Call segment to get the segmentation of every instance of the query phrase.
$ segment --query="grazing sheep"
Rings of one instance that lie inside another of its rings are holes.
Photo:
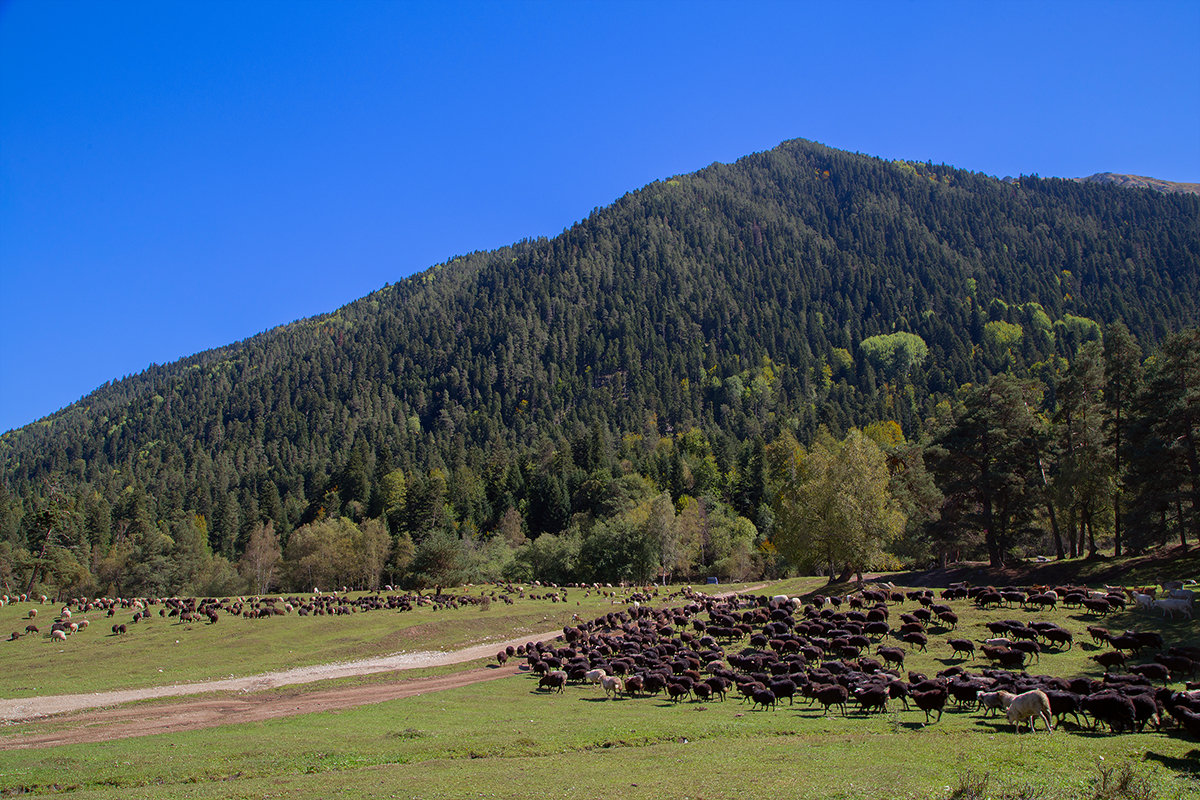
[[[973,658],[975,653],[975,644],[969,640],[958,638],[951,638],[946,641],[953,648],[952,657],[960,653],[965,653],[968,659]]]
[[[762,706],[763,710],[773,710],[776,706],[776,697],[770,689],[763,688],[759,688],[754,690],[750,698],[753,705]]]
[[[1135,726],[1136,714],[1133,703],[1126,697],[1115,691],[1105,691],[1084,698],[1082,707],[1084,712],[1093,718],[1093,730],[1096,730],[1100,723],[1105,723],[1115,734],[1129,728],[1131,732]]]
[[[1139,733],[1144,732],[1146,722],[1152,722],[1156,728],[1161,728],[1160,709],[1153,694],[1146,691],[1144,692],[1127,692],[1126,695],[1133,705],[1135,713],[1135,723]]]
[[[538,685],[538,689],[546,688],[554,692],[560,693],[564,692],[567,679],[567,672],[560,670],[553,670],[540,677]]]
[[[1153,681],[1161,681],[1165,687],[1170,677],[1169,670],[1165,665],[1158,663],[1148,663],[1150,664],[1136,665],[1129,668],[1130,672],[1144,677]]]
[[[1104,597],[1096,598],[1085,598],[1082,603],[1085,609],[1094,614],[1104,616],[1110,613],[1113,609],[1112,604]]]
[[[1046,690],[1045,692],[1049,700],[1051,713],[1057,724],[1061,726],[1065,716],[1070,713],[1074,718],[1076,727],[1082,727],[1078,715],[1081,709],[1082,697],[1074,692],[1058,690]]]
[[[1018,695],[1012,699],[1007,708],[1007,719],[1014,724],[1014,732],[1019,732],[1022,722],[1028,720],[1031,732],[1036,731],[1036,720],[1040,718],[1045,721],[1047,734],[1052,731],[1052,723],[1050,713],[1050,703],[1048,697],[1043,691],[1035,689]]]
[[[863,713],[868,714],[874,709],[878,709],[882,713],[887,713],[887,704],[890,694],[887,685],[876,684],[857,688],[854,693]]]
[[[65,641],[67,637],[66,631],[60,628],[52,631],[51,634],[51,638],[60,641]]]
[[[893,647],[880,647],[877,651],[878,655],[883,659],[885,663],[898,665],[901,668],[903,668],[905,653],[901,648]]]
[[[984,709],[986,718],[992,715],[992,712],[1002,710],[1007,712],[1009,705],[1016,696],[1016,695],[1010,692],[1001,690],[994,692],[982,692],[977,694],[977,700],[980,708]]]
[[[828,714],[829,708],[836,705],[841,707],[843,716],[846,716],[846,702],[849,697],[849,693],[846,687],[836,683],[819,686],[813,691],[813,696],[824,708],[824,714]]]
[[[1166,667],[1172,675],[1182,678],[1189,677],[1196,672],[1197,662],[1183,655],[1166,655],[1160,654],[1154,657],[1156,662]]]
[[[1125,656],[1119,651],[1115,650],[1091,656],[1090,658],[1098,663],[1105,668],[1106,672],[1111,670],[1115,666],[1125,666]]]
[[[1071,632],[1061,628],[1053,628],[1044,630],[1042,634],[1048,644],[1052,645],[1061,649],[1070,649],[1073,645],[1073,636]],[[1062,648],[1065,643],[1066,647]]]
[[[1164,620],[1169,616],[1173,621],[1177,613],[1178,614],[1189,619],[1193,619],[1191,601],[1179,598],[1161,598],[1154,601],[1154,607],[1163,611]]]
[[[929,717],[931,712],[936,710],[939,722],[948,696],[947,688],[936,688],[925,691],[911,690],[910,694],[918,708],[925,712],[925,722],[929,725]]]
[[[606,675],[601,677],[600,683],[605,692],[606,696],[613,698],[623,693],[625,689],[624,684],[621,678],[614,676],[608,676]]]

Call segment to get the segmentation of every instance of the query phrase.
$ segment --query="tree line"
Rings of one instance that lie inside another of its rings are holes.
[[[746,579],[805,571],[843,578],[865,569],[985,558],[997,567],[1034,553],[1073,558],[1107,549],[1134,554],[1173,542],[1200,543],[1200,475],[1196,448],[1200,433],[1200,328],[1170,335],[1146,356],[1122,323],[1081,344],[1074,358],[968,385],[937,406],[922,430],[907,438],[896,420],[883,420],[837,435],[825,427],[805,446],[787,424],[769,441],[756,439],[731,452],[718,446],[700,429],[657,436],[651,429],[612,441],[599,426],[545,446],[519,463],[497,453],[479,475],[465,464],[412,473],[360,447],[321,495],[312,519],[286,532],[266,513],[254,523],[243,546],[227,554],[214,549],[202,514],[154,521],[146,494],[128,486],[112,505],[97,490],[73,495],[52,487],[34,513],[22,515],[23,537],[0,542],[0,578],[9,592],[34,585],[72,594],[223,594],[332,587],[429,586],[498,580],[591,581],[643,583],[661,580]],[[11,526],[13,499],[0,495]]]

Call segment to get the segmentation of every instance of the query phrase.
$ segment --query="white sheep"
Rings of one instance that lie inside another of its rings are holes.
[[[52,631],[51,636],[54,639],[60,641],[65,641],[67,637],[65,630],[61,629],[56,629]]]
[[[1190,603],[1194,601],[1195,596],[1195,592],[1191,590],[1179,588],[1180,589],[1173,589],[1167,592],[1166,597],[1172,599],[1182,599],[1187,601]]]
[[[600,683],[607,674],[604,669],[593,669],[586,672],[585,678],[588,682],[593,684]]]
[[[1053,727],[1050,715],[1050,704],[1047,696],[1043,691],[1036,689],[1018,695],[1012,699],[1007,708],[1007,719],[1014,724],[1014,732],[1019,732],[1021,723],[1028,719],[1031,732],[1036,730],[1036,721],[1039,717],[1045,721],[1047,733],[1051,732]]]
[[[1169,615],[1173,620],[1176,613],[1192,620],[1192,609],[1190,601],[1180,598],[1161,598],[1154,601],[1154,607],[1163,611],[1164,619]]]
[[[624,684],[621,678],[617,676],[612,676],[602,675],[600,682],[607,696],[614,697],[624,692]]]
[[[977,701],[980,707],[985,710],[985,717],[990,716],[992,711],[1001,710],[1007,711],[1008,707],[1016,696],[1012,693],[1005,691],[997,691],[995,692],[982,692],[977,694]]]
[[[1133,598],[1139,610],[1144,610],[1149,611],[1153,606],[1154,600],[1155,598],[1147,594],[1135,592],[1133,594]]]

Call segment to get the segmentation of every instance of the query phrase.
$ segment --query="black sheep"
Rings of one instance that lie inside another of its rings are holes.
[[[1136,665],[1129,668],[1130,672],[1144,677],[1152,681],[1161,681],[1165,687],[1170,677],[1168,668],[1165,665],[1157,663],[1147,663],[1149,664]]]
[[[824,714],[828,714],[829,708],[832,706],[837,705],[841,707],[844,717],[846,714],[846,702],[849,696],[849,692],[844,686],[835,683],[816,687],[813,693],[813,697],[824,706]]]
[[[952,638],[947,640],[953,650],[952,657],[960,653],[966,653],[968,658],[974,658],[975,646],[970,640],[958,638]]]
[[[934,688],[927,691],[911,690],[910,694],[918,708],[925,712],[925,721],[928,725],[931,711],[937,711],[939,722],[943,711],[948,694],[946,688]]]
[[[789,705],[794,704],[794,698],[797,688],[796,683],[789,679],[780,679],[771,681],[768,687],[778,700],[786,697],[789,701]]]
[[[1100,723],[1106,724],[1115,733],[1128,729],[1132,731],[1135,724],[1136,714],[1133,703],[1127,698],[1115,691],[1105,691],[1083,698],[1082,710],[1093,718],[1093,731],[1097,728]]]
[[[762,688],[754,690],[750,699],[755,706],[762,706],[763,710],[770,710],[775,708],[776,704],[776,697],[770,689]]]

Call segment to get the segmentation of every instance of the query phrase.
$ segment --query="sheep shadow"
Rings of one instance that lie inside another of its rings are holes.
[[[917,720],[915,721],[906,721],[897,723],[897,727],[912,731],[920,730],[927,727],[932,724],[936,724],[936,720],[926,724],[923,720]]]
[[[621,701],[631,699],[626,697],[616,697],[616,698],[605,696],[601,696],[599,697],[582,697],[578,698],[581,702],[596,703],[603,703],[615,701]]]
[[[1200,749],[1193,749],[1182,757],[1175,757],[1149,751],[1143,756],[1143,761],[1156,761],[1174,772],[1194,772],[1200,769]]]

